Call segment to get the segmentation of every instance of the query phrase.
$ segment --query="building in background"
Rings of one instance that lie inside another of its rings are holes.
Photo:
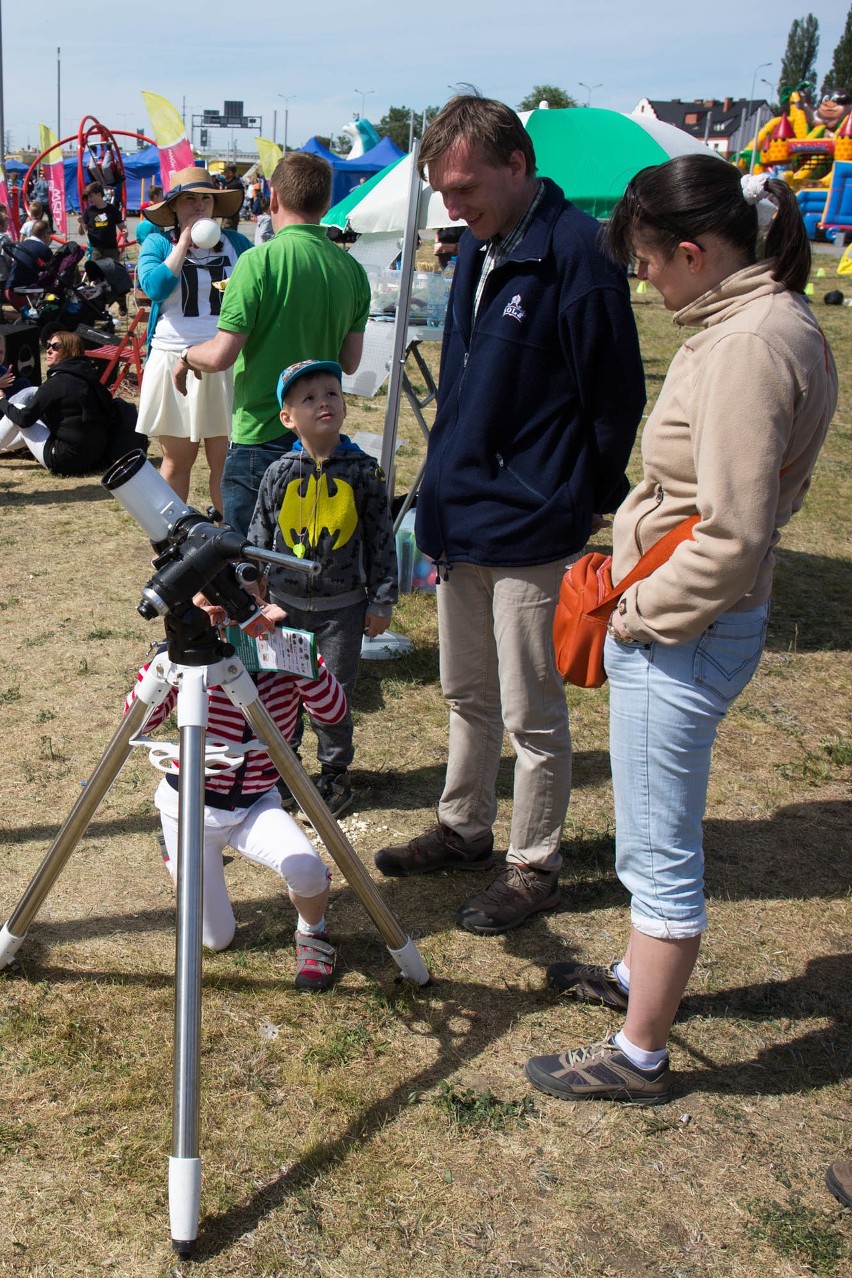
[[[684,102],[677,98],[670,101],[641,99],[632,112],[637,115],[647,115],[676,127],[701,140],[725,157],[732,158],[749,146],[756,133],[777,112],[764,100],[750,102],[745,99],[726,98],[719,100],[713,99]]]

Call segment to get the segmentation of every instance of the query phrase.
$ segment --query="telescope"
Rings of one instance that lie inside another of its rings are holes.
[[[153,710],[176,688],[179,737],[177,768],[179,801],[172,1124],[172,1148],[168,1172],[170,1225],[173,1249],[182,1256],[192,1254],[198,1234],[201,1181],[199,1134],[203,838],[208,688],[219,686],[246,720],[384,940],[402,976],[421,986],[431,977],[416,946],[382,898],[370,875],[260,700],[257,687],[230,645],[220,637],[198,596],[221,608],[251,634],[259,619],[257,601],[246,588],[258,578],[258,565],[316,576],[321,564],[257,548],[229,527],[184,504],[139,450],[117,460],[102,478],[105,486],[148,535],[157,554],[137,610],[147,620],[163,619],[167,647],[153,658],[136,688],[136,696],[28,887],[0,932],[0,970],[11,964],[37,913],[131,752]]]

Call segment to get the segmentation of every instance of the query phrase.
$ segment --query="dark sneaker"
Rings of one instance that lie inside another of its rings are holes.
[[[462,871],[487,869],[493,866],[493,836],[490,832],[472,840],[465,840],[446,825],[439,823],[404,844],[384,848],[375,854],[375,865],[386,876],[401,876],[427,874],[441,871],[458,870]]]
[[[295,988],[300,991],[326,991],[333,984],[336,951],[327,934],[313,934],[296,930],[294,937],[296,948]]]
[[[533,1057],[526,1063],[525,1072],[527,1079],[538,1089],[554,1097],[571,1100],[594,1099],[610,1099],[637,1105],[654,1105],[667,1103],[672,1097],[672,1077],[668,1057],[654,1069],[647,1070],[635,1065],[610,1039],[590,1046],[552,1055]]]
[[[350,808],[354,801],[354,795],[347,772],[337,774],[331,773],[322,773],[315,784],[320,795],[333,816],[337,817]]]
[[[289,787],[283,778],[279,778],[276,785],[280,798],[282,808],[289,811],[297,808],[297,802]]]
[[[557,871],[541,871],[524,865],[508,864],[483,892],[464,903],[456,916],[458,925],[471,932],[486,935],[499,934],[517,927],[534,914],[556,908],[561,900]]]
[[[628,993],[615,976],[615,964],[609,966],[591,965],[567,962],[553,963],[547,969],[547,983],[555,993],[567,995],[586,1002],[599,1002],[619,1010],[626,1010],[628,1006]]]
[[[298,805],[296,800],[289,787],[283,778],[279,777],[276,783],[280,798],[282,807],[288,811],[295,809]],[[299,750],[296,746],[290,745],[297,759],[301,762],[301,756]]]
[[[828,1168],[825,1179],[827,1188],[838,1201],[845,1207],[852,1207],[852,1164],[848,1161],[837,1161]]]

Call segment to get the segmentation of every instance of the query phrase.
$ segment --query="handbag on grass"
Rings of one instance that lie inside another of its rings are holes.
[[[603,657],[607,621],[615,604],[627,588],[648,576],[670,558],[677,545],[692,536],[692,530],[701,517],[697,514],[687,518],[666,534],[645,553],[620,583],[613,587],[611,576],[612,558],[599,552],[588,552],[569,567],[563,577],[555,614],[553,632],[557,667],[564,680],[580,687],[593,688],[601,686],[606,680]]]

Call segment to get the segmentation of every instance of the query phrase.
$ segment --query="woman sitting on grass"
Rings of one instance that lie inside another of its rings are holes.
[[[712,747],[719,722],[754,674],[764,645],[778,532],[800,508],[837,402],[837,372],[826,341],[803,296],[810,268],[810,248],[794,193],[780,179],[745,177],[714,157],[690,155],[641,171],[627,187],[608,228],[608,241],[618,261],[636,260],[637,276],[654,284],[678,325],[695,330],[677,354],[642,435],[643,477],[614,517],[613,581],[621,581],[648,548],[696,511],[699,522],[666,563],[624,592],[608,624],[604,662],[610,683],[610,744],[615,804],[617,874],[631,895],[632,933],[623,959],[607,967],[558,962],[548,970],[549,983],[560,993],[626,1010],[624,1029],[603,1043],[529,1060],[525,1071],[532,1084],[553,1095],[569,1099],[603,1097],[650,1105],[670,1100],[672,1083],[667,1051],[668,1035],[706,928],[702,834]],[[763,255],[758,256],[758,203],[773,215]]]
[[[100,382],[92,363],[85,358],[82,339],[75,333],[57,331],[50,335],[45,346],[47,375],[42,386],[15,396],[19,403],[12,403],[0,392],[0,450],[25,445],[44,468],[59,475],[78,475],[92,473],[104,464],[116,431],[121,428],[115,404],[109,392]]]

